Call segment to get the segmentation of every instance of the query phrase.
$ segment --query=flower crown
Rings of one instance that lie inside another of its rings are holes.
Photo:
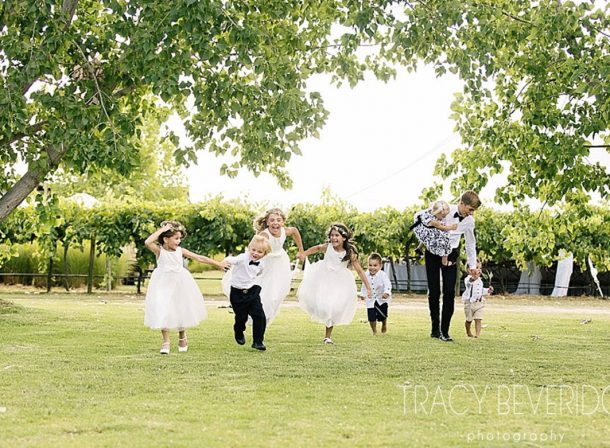
[[[173,221],[164,221],[162,222],[161,223],[161,227],[166,226],[164,225],[169,225],[171,226],[171,230],[176,231],[178,231],[183,233],[186,231],[185,226],[180,223]]]
[[[350,235],[348,231],[342,227],[336,225],[332,225],[329,230],[329,234],[333,230],[337,232],[346,239],[350,239]]]

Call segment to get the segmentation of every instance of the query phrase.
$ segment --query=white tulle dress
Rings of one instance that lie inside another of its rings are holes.
[[[166,251],[161,246],[156,269],[152,272],[145,300],[145,315],[144,324],[153,329],[182,329],[196,326],[207,317],[207,312],[201,292],[190,272],[183,265],[182,249],[178,247],[175,251]]]
[[[284,227],[281,227],[281,232],[279,237],[275,237],[266,229],[262,231],[268,236],[272,251],[265,256],[265,268],[260,276],[256,280],[256,284],[261,285],[261,300],[268,325],[277,315],[282,302],[290,291],[292,275],[289,257],[283,247],[286,239],[286,232]],[[226,296],[230,297],[231,269],[225,273],[222,281],[223,291]]]
[[[311,264],[304,272],[303,279],[297,294],[301,308],[308,313],[313,320],[324,324],[328,327],[348,324],[352,321],[356,311],[357,297],[357,290],[355,280],[351,271],[347,268],[348,262],[342,260],[345,256],[345,251],[337,252],[333,249],[332,244],[328,244],[323,260]]]
[[[279,312],[281,304],[290,291],[292,276],[289,257],[283,247],[286,239],[286,232],[284,227],[281,227],[281,232],[279,237],[274,237],[266,228],[263,232],[268,236],[272,251],[265,256],[265,269],[261,275],[257,280],[257,284],[261,285],[261,300],[268,324],[276,317]]]

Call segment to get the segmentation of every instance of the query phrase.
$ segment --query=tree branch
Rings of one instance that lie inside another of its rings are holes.
[[[592,25],[590,25],[591,29],[592,29],[605,36],[610,38],[610,35],[605,33],[605,32]]]
[[[64,30],[65,31],[70,24],[75,13],[78,3],[79,0],[64,0],[64,3],[62,4],[61,11],[62,14],[67,16],[68,20],[66,22],[66,26]]]
[[[100,88],[96,74],[94,69],[87,57],[78,43],[79,42],[74,42],[80,53],[86,65],[91,76],[94,81],[96,88],[97,94],[99,98],[102,109],[108,120],[111,121],[105,106],[102,92]]]
[[[47,147],[46,150],[49,157],[46,165],[43,169],[38,166],[29,169],[9,191],[5,195],[0,198],[0,223],[5,220],[8,215],[20,204],[24,201],[31,192],[36,188],[49,172],[55,169],[61,159],[65,154],[67,150],[62,143],[61,149],[57,150],[51,147]]]
[[[42,130],[44,126],[48,124],[48,121],[44,120],[36,123],[27,128],[24,132],[17,133],[0,138],[0,147],[4,147],[24,138],[30,137]],[[135,86],[128,86],[130,87],[125,87],[112,93],[113,98],[120,98],[127,95],[135,90]]]
[[[75,14],[78,3],[78,0],[64,0],[64,1],[60,10],[62,15],[66,16],[63,31],[64,34],[68,29],[70,25]],[[22,95],[24,95],[28,92],[31,87],[38,79],[38,75],[35,75],[33,79],[26,81],[21,89]],[[39,52],[35,54],[38,55],[43,52]]]
[[[532,23],[526,20],[520,18],[504,11],[502,11],[502,14],[507,17],[524,24],[530,25],[531,27]]]
[[[11,144],[26,137],[30,137],[31,136],[42,129],[45,124],[46,126],[47,122],[46,120],[34,124],[29,127],[26,131],[1,138],[0,139],[0,147],[6,146]]]

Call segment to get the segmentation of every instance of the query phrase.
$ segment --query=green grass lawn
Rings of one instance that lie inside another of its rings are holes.
[[[390,308],[389,334],[372,337],[362,304],[352,324],[334,329],[334,346],[322,345],[323,326],[313,322],[295,305],[285,306],[266,334],[267,352],[257,352],[247,346],[237,346],[232,337],[232,314],[218,303],[208,304],[209,318],[189,333],[189,353],[176,353],[177,336],[173,335],[171,355],[159,356],[160,334],[143,326],[143,298],[130,295],[32,295],[2,291],[0,295],[0,446],[152,446],[255,447],[380,446],[610,446],[610,303],[588,300],[559,302],[541,301],[535,309],[523,301],[491,300],[487,307],[482,339],[467,339],[463,333],[463,313],[458,305],[452,326],[455,343],[444,343],[430,338],[427,309],[421,295]]]

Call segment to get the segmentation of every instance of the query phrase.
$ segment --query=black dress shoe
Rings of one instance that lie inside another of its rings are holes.
[[[448,335],[441,335],[440,338],[441,341],[448,342],[453,342],[453,338]]]
[[[258,350],[263,351],[267,350],[266,349],[266,347],[263,343],[259,342],[254,342],[251,347]]]
[[[239,333],[235,332],[235,338],[236,342],[240,345],[244,345],[246,341],[243,333]]]
[[[432,332],[430,335],[430,337],[438,339],[441,337],[440,333]]]

